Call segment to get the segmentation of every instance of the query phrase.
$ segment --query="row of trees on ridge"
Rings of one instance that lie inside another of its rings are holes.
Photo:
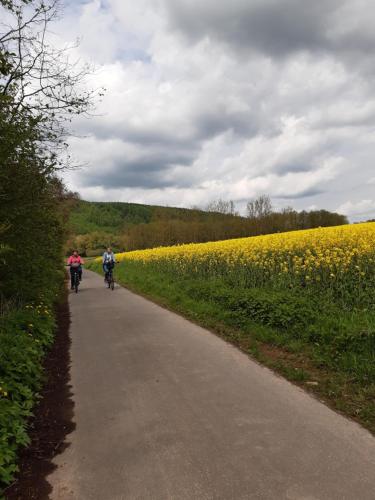
[[[246,216],[240,216],[233,201],[227,201],[220,199],[210,202],[204,210],[197,208],[186,210],[173,209],[167,210],[161,208],[153,210],[151,220],[137,224],[125,222],[119,230],[109,233],[104,230],[93,231],[73,236],[68,243],[68,250],[77,247],[84,255],[96,255],[109,245],[113,246],[116,251],[132,250],[187,243],[207,242],[240,237],[244,237],[309,228],[339,225],[348,223],[345,216],[324,210],[303,211],[299,212],[291,208],[285,208],[280,211],[274,209],[269,196],[263,195],[248,202]]]

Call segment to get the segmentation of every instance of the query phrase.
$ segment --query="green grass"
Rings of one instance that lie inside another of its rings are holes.
[[[134,262],[123,262],[116,267],[115,278],[123,285],[163,305],[208,328],[292,381],[315,393],[333,407],[360,422],[375,433],[375,311],[345,310],[324,297],[301,292],[269,290],[262,288],[234,288],[221,280],[180,277]],[[101,264],[91,263],[90,267],[97,272],[101,271]]]

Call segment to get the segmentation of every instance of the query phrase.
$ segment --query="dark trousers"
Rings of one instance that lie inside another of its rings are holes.
[[[105,262],[107,263],[103,263],[103,270],[105,274],[105,278],[107,279],[108,277],[108,273],[113,270],[114,266],[114,263],[112,262]]]
[[[79,280],[83,279],[82,278],[82,267],[80,266],[75,268],[71,267],[70,267],[71,285],[71,287],[74,287],[75,283],[75,279],[74,277],[75,273],[78,273]]]

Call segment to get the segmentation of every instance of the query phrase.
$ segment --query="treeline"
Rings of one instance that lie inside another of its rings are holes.
[[[278,211],[273,208],[270,198],[266,194],[248,202],[246,217],[240,216],[233,201],[216,200],[210,203],[205,209],[179,209],[154,207],[147,221],[136,224],[124,219],[121,228],[117,217],[117,224],[118,230],[112,232],[101,229],[72,237],[68,244],[68,251],[75,247],[84,255],[98,255],[108,244],[117,251],[132,250],[187,243],[192,243],[212,241],[280,232],[318,227],[340,225],[348,223],[346,217],[326,210],[298,211],[288,208]],[[90,203],[90,213],[95,213],[96,204]],[[104,206],[107,214],[113,207]]]
[[[187,243],[194,243],[260,235],[295,230],[340,225],[348,223],[346,217],[325,210],[313,211],[303,211],[299,212],[290,209],[279,212],[275,211],[258,216],[241,217],[237,215],[228,214],[223,217],[217,217],[215,212],[203,220],[193,217],[188,220],[158,219],[152,221],[148,224],[142,224],[129,228],[118,241],[123,248],[129,250]]]
[[[6,20],[0,26],[0,285],[0,498],[2,486],[11,482],[16,469],[18,447],[28,444],[27,430],[31,412],[43,379],[43,358],[54,337],[54,306],[64,278],[62,263],[63,251],[71,195],[65,189],[58,175],[66,162],[62,160],[66,145],[67,125],[72,115],[86,112],[90,99],[90,94],[79,92],[76,87],[84,74],[80,69],[71,67],[63,49],[55,50],[46,43],[46,33],[50,22],[59,15],[57,1],[21,0],[0,0],[0,18]]]

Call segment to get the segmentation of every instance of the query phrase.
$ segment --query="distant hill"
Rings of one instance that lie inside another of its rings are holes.
[[[249,217],[242,217],[235,213],[231,204],[217,204],[218,207],[232,207],[230,213],[222,213],[215,211],[159,206],[121,202],[90,202],[78,199],[70,200],[69,235],[66,251],[77,248],[83,256],[99,255],[105,247],[112,246],[117,251],[140,249],[194,242],[204,242],[300,229],[339,225],[348,223],[346,217],[323,210],[306,212],[300,212],[290,209],[279,212],[273,211],[264,215]]]
[[[142,224],[147,224],[156,219],[190,220],[191,218],[205,220],[212,217],[212,213],[203,211],[204,210],[148,205],[123,202],[91,202],[82,200],[78,200],[70,214],[70,229],[76,235],[84,235],[102,231],[110,233],[117,233],[127,227]],[[215,213],[215,218],[228,218],[228,215]]]
[[[152,219],[153,207],[145,205],[128,203],[114,202],[91,202],[79,200],[71,212],[70,217],[70,227],[73,233],[84,235],[97,231],[116,232],[120,231],[126,223],[134,224],[147,223]]]

